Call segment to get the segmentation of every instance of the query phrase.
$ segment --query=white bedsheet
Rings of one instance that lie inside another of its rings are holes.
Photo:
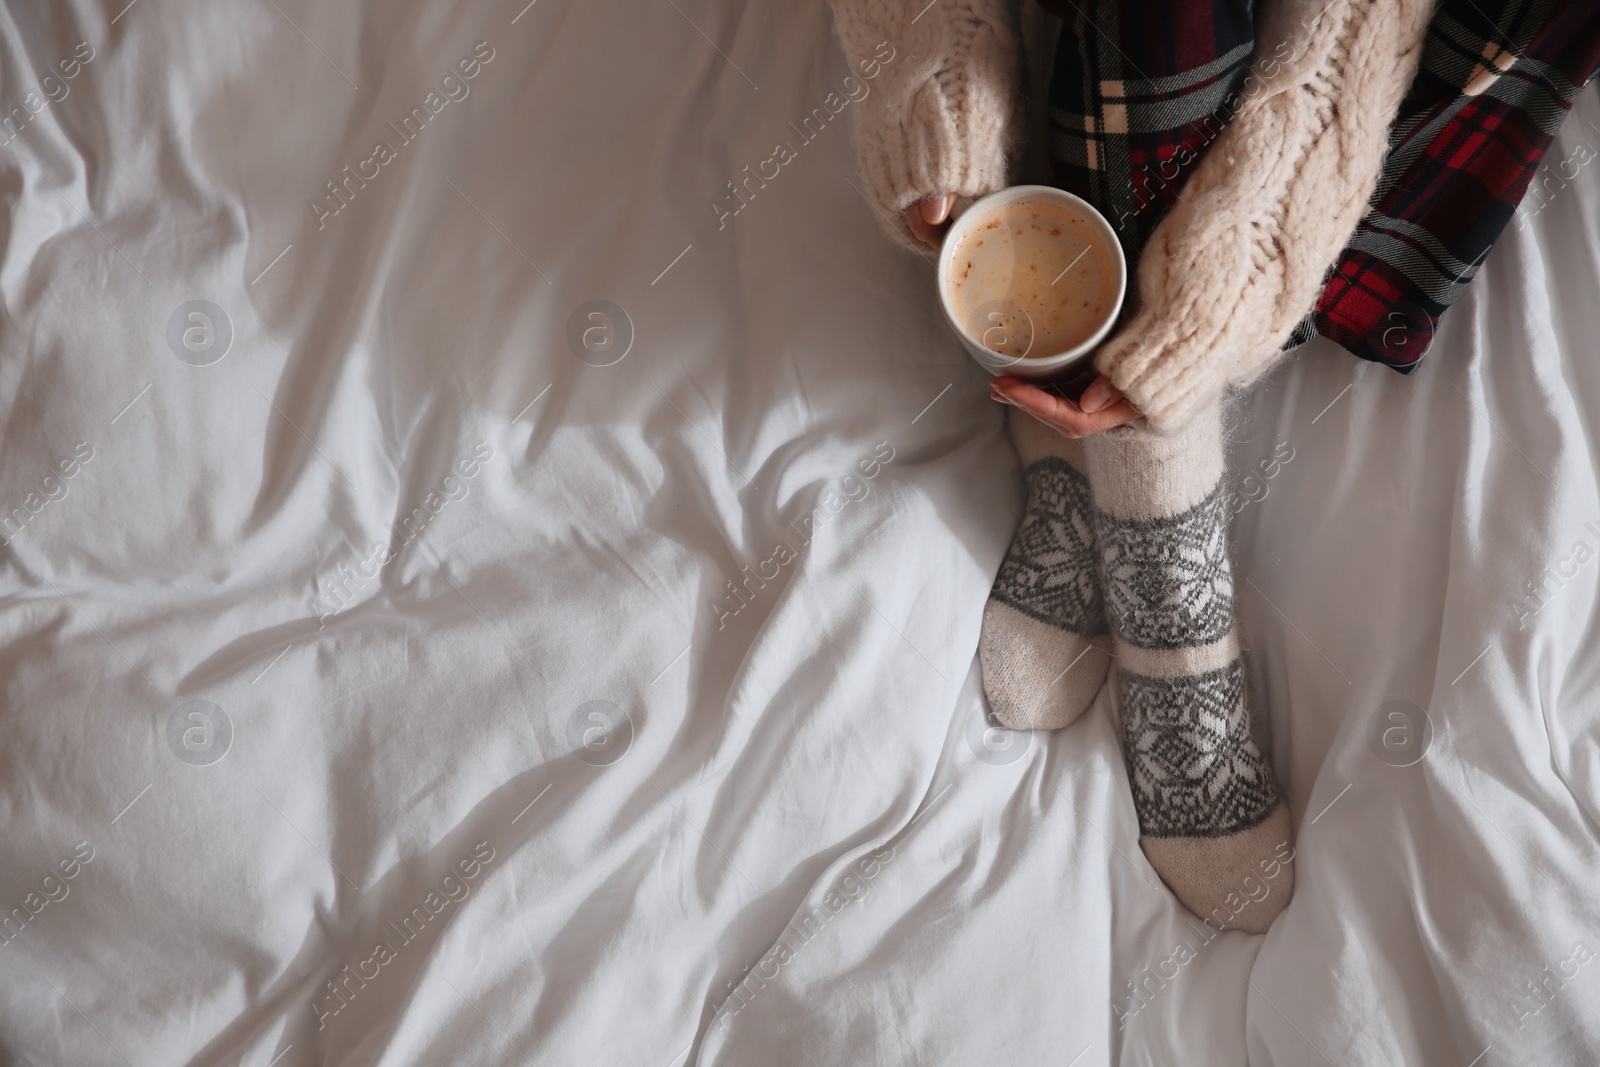
[[[972,665],[983,601],[1021,509],[1015,460],[978,372],[938,320],[928,268],[883,241],[854,177],[848,71],[821,4],[342,3],[146,0],[0,12],[0,103],[28,116],[0,151],[0,397],[4,397],[0,705],[0,1062],[24,1064],[1019,1064],[1581,1063],[1600,1057],[1600,907],[1594,898],[1600,665],[1591,639],[1600,551],[1597,461],[1600,189],[1590,167],[1506,236],[1410,380],[1318,343],[1257,391],[1233,473],[1252,500],[1237,516],[1241,622],[1300,835],[1297,897],[1268,935],[1203,938],[1143,861],[1107,692],[1081,724],[1051,737],[986,733]],[[1427,710],[1432,742],[1410,767],[1376,758],[1369,725],[1397,700]],[[1600,142],[1600,107],[1589,92],[1550,159]],[[1546,567],[1568,574],[1532,615],[1526,585]]]

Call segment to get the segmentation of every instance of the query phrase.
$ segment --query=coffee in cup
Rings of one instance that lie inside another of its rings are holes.
[[[1084,361],[1110,330],[1120,312],[1126,286],[1126,264],[1114,232],[1102,216],[1083,200],[1051,187],[1019,185],[976,201],[950,228],[939,261],[939,288],[947,318],[979,363],[992,372],[1032,378],[1057,377]]]

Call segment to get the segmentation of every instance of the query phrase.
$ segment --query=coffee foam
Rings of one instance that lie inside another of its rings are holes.
[[[980,344],[1000,354],[1020,358],[1041,358],[1072,350],[1093,337],[1117,305],[1119,274],[1116,258],[1096,226],[1067,208],[1048,201],[1022,199],[998,206],[964,231],[951,257],[947,285],[952,314]]]

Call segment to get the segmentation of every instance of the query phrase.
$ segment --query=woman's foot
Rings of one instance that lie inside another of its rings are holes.
[[[1123,744],[1145,856],[1181,902],[1214,926],[1263,933],[1291,897],[1294,879],[1292,826],[1270,765],[1254,739],[1248,685],[1234,619],[1234,581],[1229,552],[1220,406],[1213,401],[1174,435],[1157,434],[1140,423],[1109,430],[1085,440],[1093,499],[1091,513],[1102,558],[1106,615],[1114,635]]]
[[[1076,720],[1090,706],[1104,682],[1110,661],[1111,646],[1097,571],[1099,552],[1091,516],[1083,443],[1059,435],[1020,409],[1008,408],[1008,426],[1025,469],[1028,497],[1024,517],[998,573],[984,612],[979,650],[985,692],[995,718],[1005,727],[1021,730],[1058,729]]]

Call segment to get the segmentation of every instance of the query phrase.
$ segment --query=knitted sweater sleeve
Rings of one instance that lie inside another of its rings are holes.
[[[1388,130],[1418,65],[1434,0],[1280,0],[1262,40],[1282,42],[1272,56],[1258,58],[1237,111],[1182,189],[1179,202],[1153,233],[1141,256],[1138,272],[1139,311],[1096,353],[1095,366],[1116,384],[1158,433],[1172,433],[1225,388],[1246,386],[1267,370],[1298,322],[1312,308],[1329,269],[1368,207],[1387,150]]]
[[[1005,187],[1008,163],[1023,135],[1021,80],[1022,54],[1009,0],[831,0],[837,28],[847,58],[870,88],[857,110],[857,150],[865,189],[887,229],[904,244],[920,249],[902,219],[904,209],[922,198],[946,192],[974,198]]]

